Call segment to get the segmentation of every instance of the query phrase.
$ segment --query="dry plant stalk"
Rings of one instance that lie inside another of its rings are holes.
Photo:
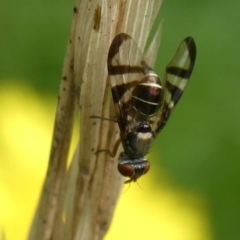
[[[114,117],[109,113],[114,113],[111,102],[107,100],[108,85],[107,80],[107,56],[109,47],[113,38],[120,32],[127,33],[134,38],[143,52],[150,31],[161,5],[161,0],[77,0],[74,10],[74,14],[68,47],[64,64],[63,75],[61,83],[50,157],[48,170],[39,203],[29,235],[29,240],[94,239],[102,239],[109,227],[115,206],[124,180],[117,171],[117,158],[113,159],[104,153],[95,154],[98,149],[111,149],[119,137],[118,126],[114,123],[97,119],[89,119],[92,115],[103,116],[109,118]],[[69,168],[67,170],[67,159],[72,132],[75,108],[80,109],[80,140]],[[160,41],[160,28],[159,28],[146,56],[150,65],[153,66]]]

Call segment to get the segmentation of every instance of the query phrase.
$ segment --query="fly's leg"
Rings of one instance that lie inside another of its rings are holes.
[[[90,118],[95,118],[103,120],[106,120],[112,122],[118,123],[119,122],[115,119],[111,119],[98,116],[90,116]]]
[[[112,151],[108,149],[102,149],[97,151],[96,154],[98,154],[102,152],[106,152],[110,157],[114,158],[116,156],[117,152],[118,149],[121,142],[121,139],[119,138],[114,145],[113,149],[112,150]]]
[[[102,152],[106,152],[110,157],[114,158],[116,156],[117,152],[118,149],[121,142],[121,141],[120,137],[116,142],[114,146],[112,151],[108,149],[102,149],[97,151],[96,154],[98,154]],[[111,122],[118,123],[118,120],[114,119],[111,119],[98,116],[90,116],[90,118],[95,118],[103,120],[106,120]]]

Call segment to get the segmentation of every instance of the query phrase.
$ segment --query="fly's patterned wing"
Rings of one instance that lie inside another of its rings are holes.
[[[129,35],[123,33],[119,33],[114,39],[110,47],[108,57],[108,70],[110,81],[112,94],[119,126],[121,132],[125,132],[127,127],[129,108],[129,104],[134,86],[135,86],[142,77],[144,71],[141,64],[142,56],[141,52],[133,40]]]
[[[188,37],[183,40],[173,58],[167,66],[164,77],[164,91],[163,106],[156,115],[157,120],[153,121],[152,129],[155,133],[155,136],[163,129],[167,122],[170,116],[173,109],[176,105],[181,97],[191,75],[192,71],[194,67],[196,56],[196,46],[194,41],[192,37]]]
[[[110,47],[108,57],[108,70],[110,81],[112,94],[119,125],[121,132],[124,133],[132,121],[137,121],[144,118],[146,120],[149,116],[154,114],[159,106],[159,99],[162,98],[162,87],[159,79],[152,69],[149,67],[143,59],[141,52],[134,40],[128,35],[124,33],[119,33],[114,39]]]

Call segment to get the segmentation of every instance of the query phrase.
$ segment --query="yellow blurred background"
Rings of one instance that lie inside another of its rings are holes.
[[[159,19],[164,18],[163,35],[157,63],[155,67],[156,72],[162,76],[166,65],[172,56],[183,38],[190,35],[196,40],[198,53],[196,65],[189,85],[167,126],[157,139],[149,157],[151,164],[151,171],[139,181],[139,185],[133,184],[123,190],[114,217],[111,228],[106,237],[107,240],[127,239],[202,240],[234,240],[240,239],[239,225],[240,221],[240,156],[240,110],[240,79],[240,48],[239,15],[240,3],[236,0],[227,2],[178,0],[164,1]],[[1,56],[0,65],[0,239],[21,240],[26,238],[37,203],[46,171],[51,142],[59,82],[71,22],[73,2],[34,2],[27,0],[21,2],[2,0],[0,29],[2,34],[0,41]]]
[[[1,84],[0,97],[0,107],[2,110],[0,114],[1,124],[0,132],[1,140],[0,197],[0,224],[3,232],[6,236],[6,239],[26,239],[26,235],[30,225],[45,175],[47,167],[47,162],[51,140],[51,136],[56,102],[55,99],[48,96],[40,95],[28,86],[16,81]],[[151,177],[152,174],[148,174],[143,181],[139,181],[139,187],[136,183],[126,187],[121,195],[119,204],[116,211],[112,227],[105,239],[148,239],[180,239],[184,240],[191,239],[211,239],[209,225],[207,203],[205,198],[196,192],[185,190],[174,184],[168,174],[159,168],[156,174],[160,174],[159,182],[156,186],[152,186],[154,181]]]
[[[17,84],[9,83],[1,84],[0,96],[0,100],[4,107],[1,112],[0,116],[1,122],[1,146],[0,150],[1,154],[0,191],[1,200],[0,209],[0,224],[3,232],[6,236],[6,239],[25,239],[36,205],[41,187],[46,173],[49,150],[55,107],[55,99],[47,96],[40,96],[32,89],[23,84]],[[153,169],[152,173],[145,177],[144,181],[139,181],[139,185],[133,184],[126,186],[121,195],[119,204],[116,211],[112,227],[105,239],[145,239],[150,237],[150,239],[211,239],[209,226],[207,201],[199,194],[182,189],[172,182],[168,175],[163,170],[159,169],[157,171]],[[154,172],[160,175],[160,180],[159,184],[154,183]]]

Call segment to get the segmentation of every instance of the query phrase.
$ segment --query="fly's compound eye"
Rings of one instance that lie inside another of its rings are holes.
[[[135,173],[135,169],[134,166],[127,164],[118,164],[118,170],[123,176],[131,178]]]

